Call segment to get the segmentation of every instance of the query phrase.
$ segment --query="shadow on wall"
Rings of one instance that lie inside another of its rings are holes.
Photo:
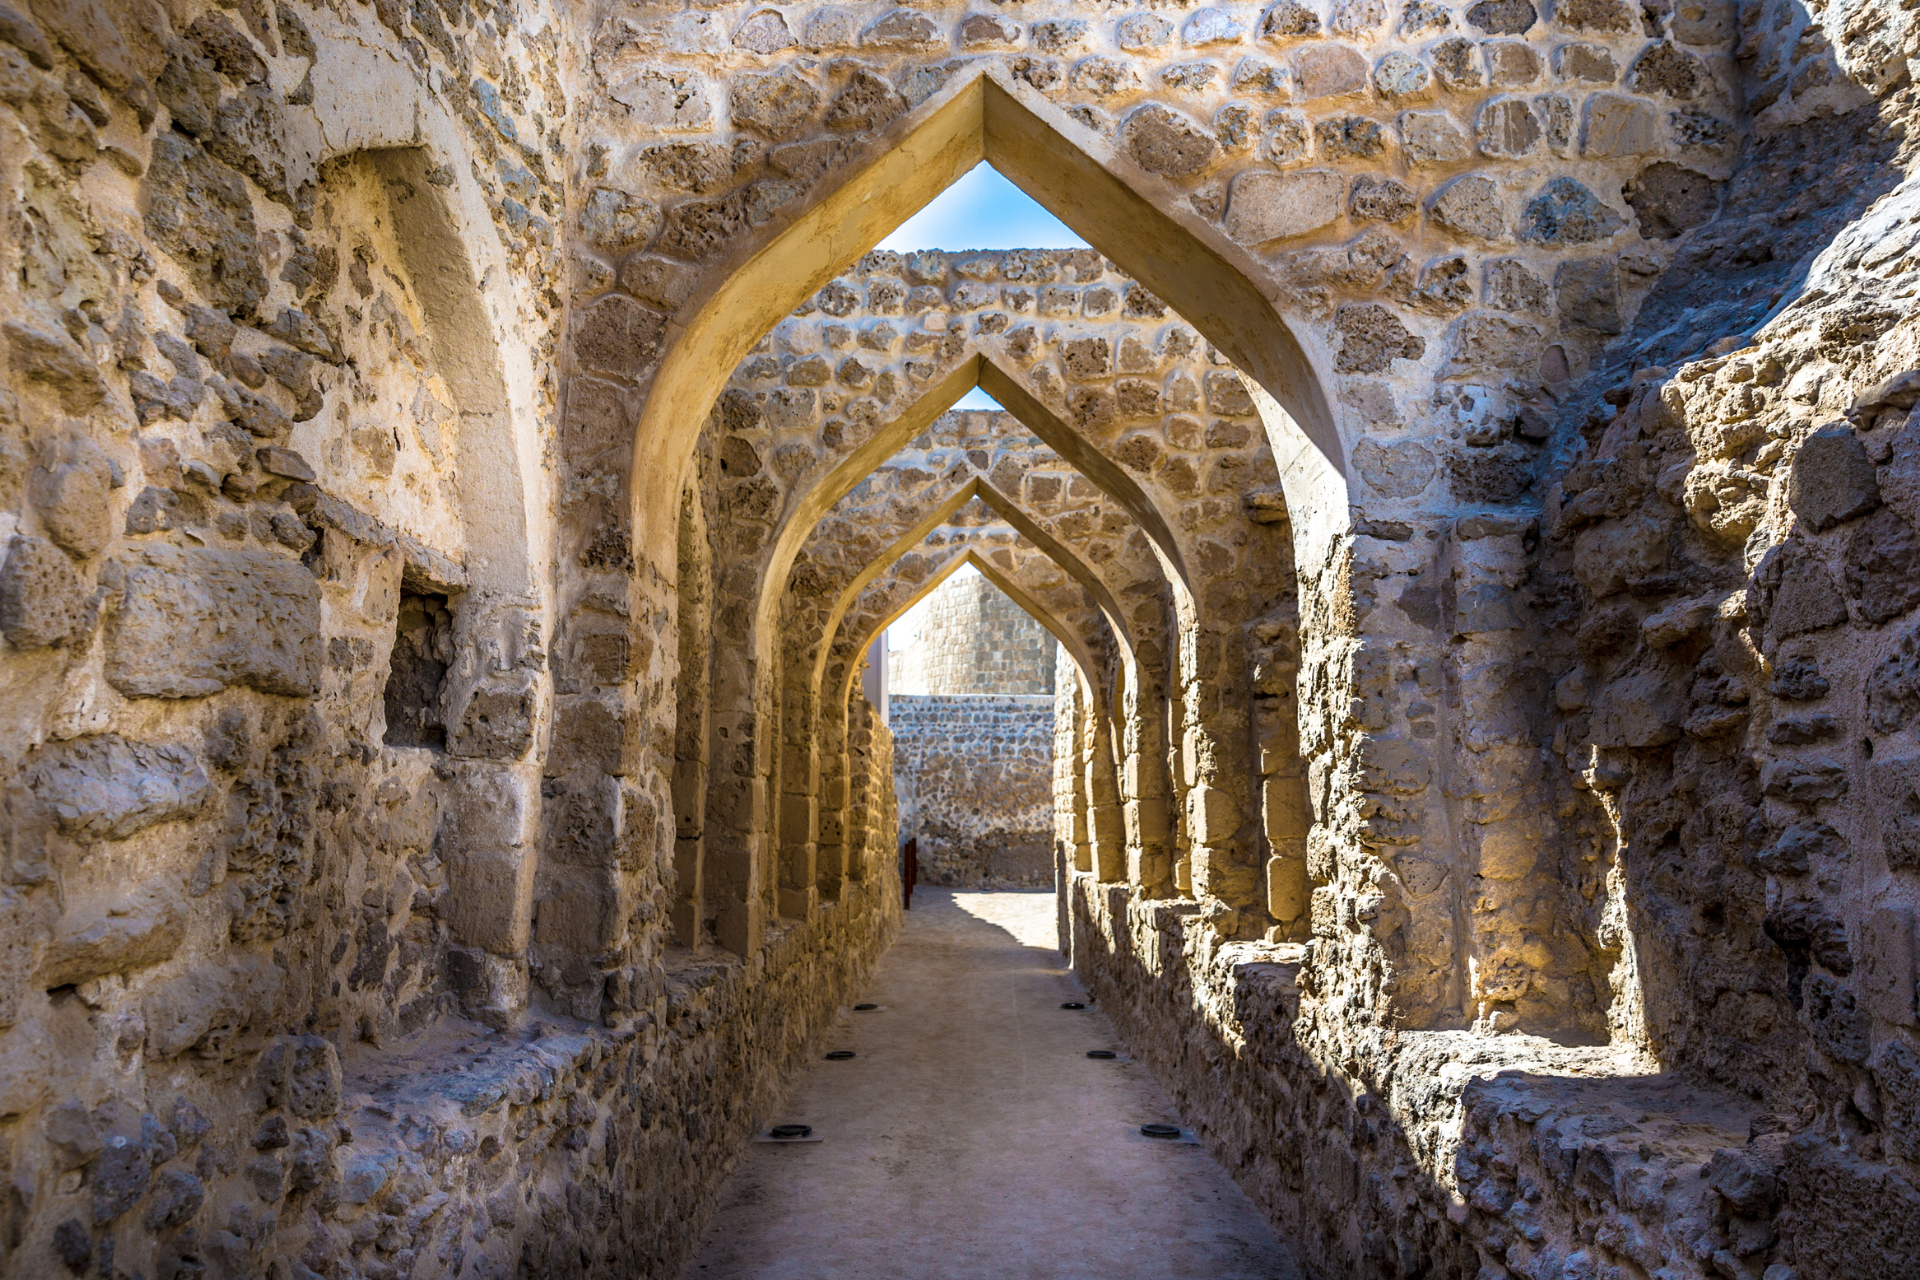
[[[1721,1096],[1637,1069],[1630,1055],[1602,1049],[1565,1049],[1532,1035],[1487,1037],[1464,1031],[1373,1033],[1364,1051],[1345,1028],[1332,1032],[1318,1015],[1299,946],[1212,942],[1197,904],[1130,900],[1126,889],[1074,875],[1066,887],[1073,968],[1218,1159],[1318,1277],[1697,1275],[1689,1249],[1716,1211],[1716,1196],[1754,1170],[1734,1160],[1750,1120]],[[1483,1270],[1483,1252],[1505,1257],[1508,1270]],[[1624,1255],[1640,1270],[1604,1269]]]
[[[1718,215],[1692,232],[1582,393],[1562,411],[1560,475],[1544,497],[1536,611],[1557,713],[1547,727],[1565,767],[1576,854],[1618,857],[1625,911],[1602,927],[1626,943],[1613,1014],[1615,1037],[1644,1043],[1666,1071],[1692,1074],[1764,1101],[1781,1130],[1840,1138],[1865,1154],[1920,1155],[1907,1134],[1920,1119],[1913,982],[1916,855],[1895,816],[1920,804],[1912,743],[1911,689],[1920,487],[1912,480],[1920,437],[1911,415],[1920,385],[1920,318],[1912,304],[1919,194],[1908,131],[1917,91],[1875,78],[1868,6],[1840,33],[1834,15],[1779,1],[1742,7],[1736,54],[1754,133],[1730,178],[1705,196]]]
[[[945,828],[937,823],[926,823],[920,829],[922,882],[943,887],[992,890],[1044,888],[1053,882],[1051,833],[992,829],[976,833]]]

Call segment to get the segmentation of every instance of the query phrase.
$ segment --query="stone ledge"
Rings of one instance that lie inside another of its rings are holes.
[[[398,547],[404,558],[407,583],[443,592],[463,591],[469,583],[464,566],[405,532],[395,529],[310,483],[297,483],[288,487],[283,495],[296,512],[311,525],[333,530],[371,547]]]
[[[377,1053],[348,1059],[342,1105],[346,1113],[407,1126],[470,1120],[496,1113],[502,1106],[524,1107],[548,1100],[565,1076],[591,1070],[605,1055],[620,1051],[641,1036],[651,1019],[644,1016],[628,1029],[613,1031],[567,1020],[538,1019],[524,1032],[497,1032],[478,1022],[449,1017]]]
[[[1637,1053],[1603,1046],[1564,1046],[1539,1037],[1343,1026],[1300,986],[1304,945],[1212,941],[1190,925],[1204,910],[1191,901],[1146,901],[1077,872],[1070,881],[1074,967],[1114,1019],[1132,1053],[1147,1063],[1212,1149],[1321,1276],[1347,1275],[1355,1254],[1412,1249],[1430,1274],[1554,1276],[1791,1280],[1793,1269],[1774,1263],[1775,1218],[1788,1198],[1788,1138],[1738,1098],[1664,1074]],[[1276,1130],[1302,1136],[1294,1151],[1275,1151],[1270,1135]]]
[[[898,886],[888,877],[803,921],[778,921],[754,958],[670,948],[658,973],[658,996],[646,1010],[612,1028],[541,1013],[506,1031],[450,1016],[378,1048],[355,1045],[340,1068],[340,1109],[325,1126],[297,1133],[294,1191],[308,1190],[305,1258],[352,1259],[350,1273],[368,1278],[574,1273],[583,1258],[638,1260],[642,1274],[672,1274],[710,1213],[721,1182],[752,1130],[764,1122],[789,1074],[899,927]],[[285,1261],[293,1280],[314,1280],[318,1271],[289,1256]],[[738,1027],[746,1033],[715,1038],[716,1029]]]

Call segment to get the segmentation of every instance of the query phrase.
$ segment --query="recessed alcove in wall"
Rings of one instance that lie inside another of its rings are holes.
[[[386,746],[445,750],[446,734],[442,696],[446,673],[453,660],[453,611],[448,595],[403,589],[396,617],[394,641],[384,693],[386,727],[383,740]]]

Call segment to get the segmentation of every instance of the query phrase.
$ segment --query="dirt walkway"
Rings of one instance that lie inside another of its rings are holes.
[[[881,1006],[873,1012],[842,1012],[826,1047],[856,1051],[852,1061],[819,1061],[798,1081],[779,1121],[809,1124],[821,1142],[752,1145],[723,1192],[722,1207],[685,1276],[689,1280],[1198,1280],[1291,1280],[1299,1274],[1289,1254],[1230,1179],[1200,1146],[1141,1137],[1143,1122],[1179,1122],[1164,1094],[1138,1063],[1087,1059],[1089,1049],[1123,1050],[1101,1013],[1060,1010],[1061,1001],[1082,997],[1054,944],[1055,905],[1051,892],[972,893],[918,889],[902,939],[882,961],[865,1000]]]

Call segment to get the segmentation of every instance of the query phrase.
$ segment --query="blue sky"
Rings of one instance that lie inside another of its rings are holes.
[[[987,164],[982,163],[954,183],[882,241],[878,247],[903,252],[932,248],[947,249],[1088,248],[1085,241]]]

